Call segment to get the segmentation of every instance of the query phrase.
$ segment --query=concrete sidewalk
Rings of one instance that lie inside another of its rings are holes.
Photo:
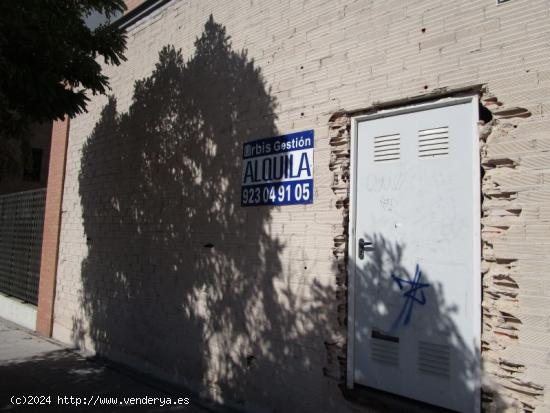
[[[153,379],[114,365],[89,358],[53,340],[43,338],[24,328],[0,318],[0,411],[29,412],[56,411],[78,412],[82,411],[95,412],[184,412],[189,413],[222,412],[219,407],[206,404],[183,390],[169,389]],[[189,404],[173,405],[179,399],[189,398]],[[141,399],[132,401],[134,405],[125,405],[129,400],[123,397]],[[173,404],[166,403],[169,397]]]

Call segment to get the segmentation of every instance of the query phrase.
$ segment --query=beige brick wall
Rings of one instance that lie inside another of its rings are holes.
[[[485,103],[496,115],[484,151],[484,224],[495,229],[490,237],[484,227],[485,285],[484,349],[488,381],[506,403],[548,410],[550,376],[545,372],[548,362],[548,262],[546,162],[544,151],[549,144],[550,72],[550,3],[546,1],[513,0],[497,7],[494,0],[445,2],[437,1],[391,1],[231,1],[172,1],[133,26],[129,32],[126,64],[108,69],[119,115],[127,113],[134,97],[134,81],[151,76],[162,47],[169,44],[182,49],[183,59],[196,62],[194,40],[201,35],[210,14],[231,36],[233,54],[228,52],[243,76],[225,81],[238,86],[234,91],[199,66],[184,75],[192,80],[182,95],[173,99],[188,106],[194,115],[181,130],[171,130],[164,124],[152,126],[143,120],[163,103],[148,95],[141,98],[152,106],[97,125],[108,98],[92,96],[88,113],[72,120],[68,150],[55,307],[54,335],[189,385],[218,400],[232,400],[248,409],[257,404],[285,411],[344,411],[351,408],[336,387],[343,372],[334,372],[331,346],[342,346],[346,331],[338,322],[338,272],[333,240],[342,234],[342,210],[336,207],[340,195],[332,191],[333,176],[330,170],[329,119],[336,111],[353,111],[442,89],[484,84],[490,101]],[[236,197],[240,186],[239,147],[247,140],[305,129],[315,129],[315,204],[308,206],[241,208]],[[163,144],[150,143],[144,128],[194,140],[202,144],[185,146],[181,160],[195,174],[180,181],[162,169],[180,163],[161,162]],[[515,106],[530,112],[530,117],[508,116]],[[508,198],[490,193],[489,188],[511,194]],[[234,111],[228,120],[224,109],[226,102]],[[147,148],[156,152],[152,168]],[[508,315],[518,318],[512,329]],[[205,155],[213,164],[200,164]],[[515,334],[500,334],[499,327]]]

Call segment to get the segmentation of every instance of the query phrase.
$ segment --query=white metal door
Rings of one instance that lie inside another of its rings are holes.
[[[409,112],[357,120],[356,127],[355,175],[353,188],[355,201],[353,216],[355,229],[352,236],[355,246],[351,262],[354,285],[353,380],[357,383],[454,410],[468,412],[479,411],[480,293],[480,264],[479,165],[477,135],[474,128],[477,121],[477,104],[474,98],[449,105],[421,107]]]

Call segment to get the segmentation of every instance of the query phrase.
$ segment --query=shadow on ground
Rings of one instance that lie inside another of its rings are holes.
[[[32,412],[37,411],[67,411],[73,412],[88,411],[111,412],[126,411],[149,412],[173,411],[193,413],[222,411],[219,406],[208,406],[185,389],[174,388],[126,368],[95,358],[88,358],[55,342],[37,336],[10,323],[0,319],[0,375],[2,382],[0,389],[0,411]],[[186,396],[189,400],[188,404],[171,404],[185,402]],[[126,401],[134,404],[125,405]],[[141,398],[140,402],[134,398]],[[144,397],[151,398],[145,401]]]

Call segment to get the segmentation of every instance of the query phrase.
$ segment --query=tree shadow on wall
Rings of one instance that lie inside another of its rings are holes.
[[[363,234],[363,239],[372,245],[364,254],[364,258],[349,264],[355,267],[351,274],[355,273],[355,316],[354,345],[355,365],[360,367],[354,371],[354,381],[367,387],[359,387],[359,391],[350,393],[350,397],[362,399],[371,406],[386,412],[409,411],[413,412],[446,411],[437,406],[444,406],[453,411],[475,411],[475,405],[481,406],[481,387],[480,343],[475,341],[471,335],[474,331],[473,314],[458,305],[462,296],[443,284],[458,273],[453,269],[458,260],[450,254],[446,254],[444,259],[435,254],[429,262],[418,262],[412,265],[411,254],[406,244],[392,241],[383,234]],[[490,391],[484,394],[484,405],[492,404],[492,408],[503,409],[506,405],[497,392]],[[445,260],[452,263],[443,277],[434,277],[433,267],[440,267]],[[418,240],[426,246],[430,241],[420,234]],[[489,391],[494,385],[485,380],[483,385]],[[400,394],[408,399],[393,396],[389,393]],[[468,286],[466,296],[473,295]],[[411,398],[425,403],[411,402]],[[463,316],[471,325],[465,325]],[[434,240],[433,244],[438,245],[440,240]]]
[[[355,372],[355,379],[361,384],[441,406],[458,406],[469,397],[471,405],[468,411],[473,411],[473,397],[479,397],[466,390],[475,382],[478,355],[471,343],[467,342],[454,319],[460,309],[449,301],[442,284],[433,280],[423,261],[412,267],[406,244],[391,241],[382,234],[363,234],[364,239],[371,245],[357,263],[355,313],[356,321],[354,351],[358,368]]]
[[[289,385],[302,381],[306,389],[312,376],[321,378],[324,365],[324,341],[331,333],[330,322],[336,318],[334,291],[314,282],[293,285],[283,274],[282,255],[287,263],[298,262],[291,247],[278,240],[280,226],[272,227],[271,207],[241,208],[240,195],[242,144],[248,140],[276,135],[275,99],[269,94],[261,73],[245,52],[234,52],[223,27],[210,18],[195,45],[195,53],[186,63],[173,46],[163,47],[152,75],[136,83],[132,102],[127,113],[118,113],[115,98],[110,99],[83,148],[79,187],[89,254],[82,264],[84,318],[74,318],[73,339],[82,346],[87,335],[100,355],[127,362],[170,378],[219,400],[231,400],[243,403],[304,405],[299,392],[290,392]],[[310,276],[303,264],[293,272],[297,279]]]

